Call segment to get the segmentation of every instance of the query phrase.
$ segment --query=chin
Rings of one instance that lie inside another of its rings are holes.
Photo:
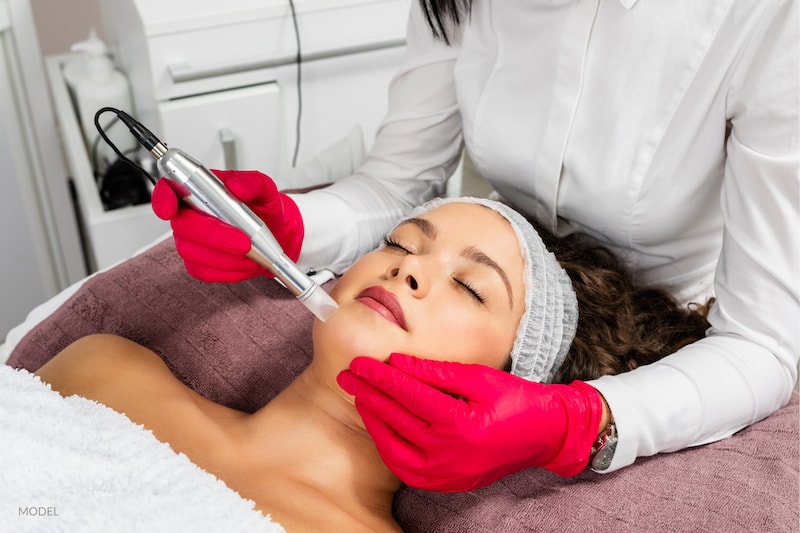
[[[383,335],[367,322],[347,319],[336,320],[340,312],[339,310],[325,322],[315,321],[312,330],[312,336],[314,348],[314,358],[330,362],[334,360],[341,364],[343,369],[349,366],[350,362],[357,356],[363,356],[385,361],[392,352],[402,350],[401,343],[391,342],[392,334]]]

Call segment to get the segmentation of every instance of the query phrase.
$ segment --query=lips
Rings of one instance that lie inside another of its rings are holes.
[[[373,310],[385,318],[407,331],[406,322],[402,308],[396,297],[390,292],[378,286],[373,286],[364,290],[357,296],[356,300]]]

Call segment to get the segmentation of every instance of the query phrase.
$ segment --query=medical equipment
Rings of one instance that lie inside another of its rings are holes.
[[[234,197],[220,180],[199,162],[178,148],[169,148],[144,126],[123,111],[105,106],[96,112],[95,124],[101,136],[116,151],[116,147],[109,141],[99,123],[99,116],[105,112],[114,112],[136,138],[157,160],[157,166],[161,176],[169,181],[180,198],[197,211],[212,216],[245,232],[251,240],[252,247],[247,256],[270,272],[302,303],[318,318],[324,321],[338,308],[338,304],[288,257],[264,222],[243,203]],[[121,153],[120,159],[126,159]]]

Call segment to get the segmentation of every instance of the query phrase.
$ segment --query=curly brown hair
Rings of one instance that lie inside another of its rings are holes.
[[[579,316],[576,334],[565,361],[554,378],[554,383],[568,383],[574,380],[589,380],[605,375],[622,373],[658,360],[684,346],[704,337],[709,326],[706,316],[713,301],[683,307],[665,290],[636,286],[630,273],[614,253],[591,238],[577,233],[557,238],[534,223],[548,249],[552,251],[571,279],[578,301]]]

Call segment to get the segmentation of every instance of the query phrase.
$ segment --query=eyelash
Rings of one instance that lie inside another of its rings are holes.
[[[412,253],[406,248],[390,236],[386,236],[383,240],[383,244],[387,247],[395,248],[405,252],[409,254]]]
[[[480,292],[479,290],[468,282],[459,279],[455,277],[452,277],[453,281],[460,287],[462,288],[476,300],[481,304],[485,303],[486,299]]]
[[[468,282],[462,280],[452,276],[452,279],[459,287],[465,291],[478,302],[482,304],[486,302],[486,298],[481,293],[478,289]],[[385,236],[382,243],[387,247],[395,248],[409,254],[413,253],[390,236]]]

